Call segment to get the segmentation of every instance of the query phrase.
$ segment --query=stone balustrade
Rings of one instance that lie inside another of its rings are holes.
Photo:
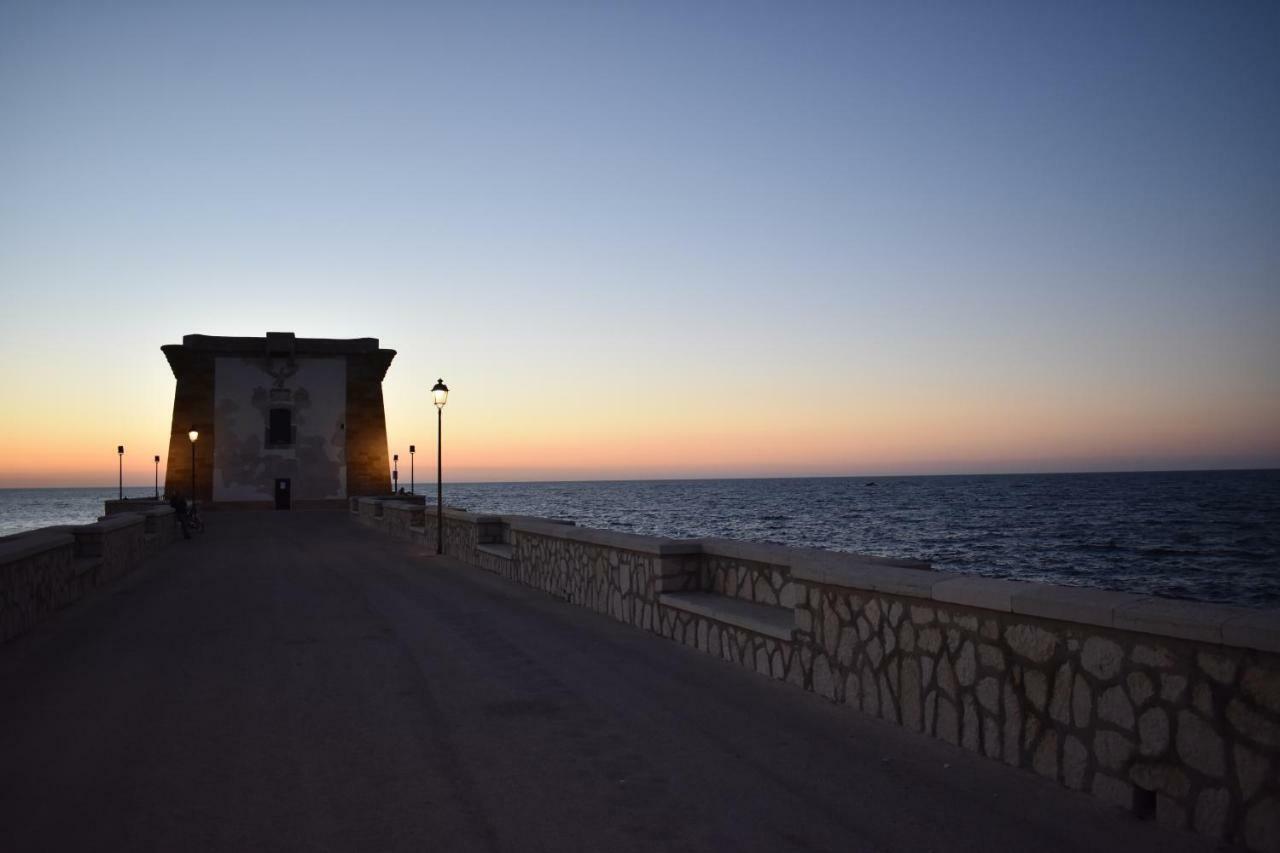
[[[444,510],[445,552],[450,556],[886,720],[1102,798],[1146,818],[1260,851],[1280,850],[1280,611],[1265,611],[937,572],[918,562],[716,539],[677,540],[582,528],[553,520]],[[435,547],[437,510],[432,506],[407,509],[391,498],[351,500],[351,513],[366,525]]]
[[[0,643],[27,631],[49,614],[78,600],[95,588],[130,572],[149,556],[171,542],[180,535],[174,511],[166,506],[152,506],[139,512],[116,512],[92,524],[49,527],[0,538]]]

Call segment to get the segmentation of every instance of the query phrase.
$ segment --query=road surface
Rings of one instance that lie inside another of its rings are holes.
[[[175,543],[140,569],[0,648],[0,847],[7,851],[47,850],[620,851],[1205,851],[1194,836],[1165,830],[1047,781],[875,720],[649,634],[360,527],[342,512],[209,513],[207,534]]]

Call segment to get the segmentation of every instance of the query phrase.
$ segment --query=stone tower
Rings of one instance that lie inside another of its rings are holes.
[[[349,495],[386,493],[390,490],[389,463],[381,383],[396,351],[380,348],[376,338],[342,340],[298,338],[292,333],[267,333],[264,338],[185,335],[182,344],[162,347],[176,380],[165,494],[192,493],[192,453],[188,430],[196,428],[195,499],[232,507],[296,507],[337,505]]]

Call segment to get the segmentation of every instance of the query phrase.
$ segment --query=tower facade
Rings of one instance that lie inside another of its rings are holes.
[[[263,338],[186,335],[182,344],[162,347],[176,380],[165,494],[193,494],[192,444],[187,433],[195,428],[194,494],[197,500],[233,507],[291,507],[322,506],[342,501],[349,495],[386,493],[390,488],[389,461],[381,383],[396,351],[380,348],[376,338],[342,340],[298,338],[292,333],[267,333]]]

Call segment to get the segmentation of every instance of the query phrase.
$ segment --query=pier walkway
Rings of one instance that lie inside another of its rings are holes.
[[[345,512],[209,513],[207,535],[172,545],[143,568],[0,648],[0,848],[7,850],[693,851],[1187,851],[1211,849],[1191,835],[1167,831],[1045,780],[859,714],[668,641],[361,528]]]

